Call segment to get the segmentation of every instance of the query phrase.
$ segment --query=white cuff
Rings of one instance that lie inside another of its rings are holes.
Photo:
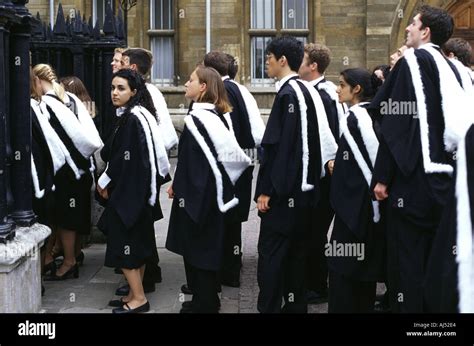
[[[105,189],[111,181],[111,178],[104,172],[101,176],[98,181],[98,184],[101,189]]]

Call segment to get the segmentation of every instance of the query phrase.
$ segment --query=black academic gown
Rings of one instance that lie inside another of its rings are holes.
[[[219,210],[216,198],[216,182],[213,172],[203,151],[187,127],[185,125],[178,147],[178,162],[173,182],[173,188],[175,196],[173,201],[166,244],[168,250],[183,256],[185,261],[193,267],[203,270],[212,271],[217,271],[222,267],[224,234],[224,220],[225,214]],[[194,122],[198,130],[204,138],[212,153],[217,156],[212,142],[204,126],[197,118],[193,117]],[[223,173],[223,192],[224,200],[232,199],[234,195],[234,189],[231,182],[227,176]],[[224,117],[216,112],[216,121],[223,121],[227,127]]]
[[[232,107],[232,111],[230,114],[233,128],[235,136],[240,147],[245,150],[253,150],[255,147],[255,142],[252,136],[248,113],[245,103],[238,86],[228,79],[223,82],[226,89],[229,101]],[[235,185],[235,189],[236,197],[239,198],[239,205],[232,211],[233,217],[238,222],[243,222],[247,221],[250,207],[251,199],[252,177],[254,166],[251,166],[246,169],[242,175],[237,181]]]
[[[388,281],[392,292],[391,303],[393,311],[410,312],[422,312],[423,293],[422,286],[427,262],[434,236],[447,201],[452,181],[451,177],[445,173],[426,174],[423,163],[419,122],[416,114],[393,115],[383,115],[379,150],[373,176],[373,186],[379,182],[388,186],[389,194],[387,205],[387,241]],[[432,56],[423,49],[416,49],[415,54],[418,61],[426,100],[429,128],[430,156],[433,162],[453,165],[452,155],[445,151],[443,138],[444,124],[441,101],[439,72]],[[369,106],[379,113],[383,105],[409,102],[416,105],[416,97],[411,74],[406,58],[401,58]],[[460,78],[456,69],[450,64],[459,82]]]
[[[53,192],[54,180],[54,167],[53,162],[49,148],[35,112],[31,108],[32,128],[32,154],[36,169],[40,190],[44,190],[44,195],[42,198],[38,198],[33,195],[33,210],[38,217],[38,222],[50,226],[54,224],[54,196]]]
[[[428,264],[424,286],[424,299],[426,311],[433,313],[459,313],[458,266],[456,259],[457,235],[457,211],[458,203],[456,193],[455,184],[453,184],[449,194],[448,202],[445,208],[443,216],[436,234]],[[468,184],[467,188],[469,195],[471,217],[471,224],[474,219],[474,126],[472,126],[465,136],[466,159],[467,176]]]
[[[365,281],[370,282],[383,281],[385,270],[385,240],[384,217],[381,205],[381,220],[376,224],[373,219],[374,214],[373,210],[371,192],[364,176],[344,135],[340,139],[331,183],[330,200],[335,213],[335,221],[329,245],[333,250],[327,253],[327,259],[330,270],[354,281]],[[367,149],[362,138],[358,125],[358,119],[354,113],[350,112],[347,119],[347,126],[369,168],[373,170]],[[338,244],[364,244],[363,257],[335,254],[334,242]]]
[[[50,124],[57,134],[69,152],[76,166],[84,172],[79,179],[76,179],[72,170],[69,165],[65,165],[56,173],[55,180],[55,214],[54,218],[58,227],[85,235],[90,234],[91,206],[91,201],[90,194],[92,183],[92,176],[90,172],[91,163],[90,159],[86,159],[75,146],[72,140],[64,129],[54,111],[48,105],[47,108],[50,115]],[[59,100],[58,97],[49,94],[43,97],[53,97]],[[72,98],[70,102],[75,102]]]
[[[308,108],[307,114],[308,144],[309,154],[307,183],[314,185],[314,190],[302,191],[302,142],[301,119],[299,102],[295,91],[287,81],[281,87],[275,98],[262,142],[263,152],[256,188],[255,201],[262,194],[270,196],[270,210],[265,213],[259,213],[261,224],[258,246],[259,258],[257,277],[260,290],[257,309],[262,313],[281,313],[281,298],[285,299],[284,310],[288,312],[303,313],[307,311],[307,307],[304,283],[306,252],[305,242],[309,231],[311,210],[319,200],[319,179],[321,171],[321,156],[316,112],[310,94],[304,85],[298,81]],[[290,296],[294,298],[289,301]]]
[[[111,181],[107,186],[109,198],[106,202],[105,209],[99,221],[98,226],[107,236],[107,247],[105,259],[105,266],[116,268],[137,269],[156,254],[156,246],[154,230],[154,222],[163,217],[159,201],[159,193],[153,206],[149,204],[151,176],[151,166],[145,133],[139,120],[133,113],[125,113],[120,117],[116,129],[109,138],[101,152],[101,157],[107,164],[106,174],[110,177]],[[165,180],[157,173],[157,192]]]
[[[302,143],[300,109],[296,93],[287,81],[280,89],[275,99],[262,142],[263,154],[256,187],[255,202],[261,194],[271,196],[270,203],[271,208],[266,214],[258,213],[262,220],[271,230],[288,236],[294,232],[307,232],[307,229],[295,229],[297,215],[301,210],[315,206],[320,198],[319,178],[321,170],[321,155],[316,111],[310,95],[304,86],[299,83],[304,95],[308,109],[308,137],[309,155],[308,176],[307,183],[316,186],[313,190],[304,192],[301,188],[302,180]]]
[[[327,278],[328,272],[326,256],[324,254],[324,249],[327,242],[327,234],[334,215],[329,199],[329,195],[331,180],[329,173],[320,180],[320,200],[313,210],[312,217],[312,231],[309,235],[308,244],[308,258],[306,272],[306,284],[308,289],[324,295],[327,289]],[[330,128],[337,144],[339,141],[339,124],[338,113],[335,101],[331,99],[330,95],[323,89],[319,90],[318,85],[327,81],[324,78],[316,84],[315,88],[319,94],[323,103]]]

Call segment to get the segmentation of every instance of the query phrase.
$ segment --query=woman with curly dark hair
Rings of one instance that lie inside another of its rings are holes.
[[[155,109],[150,95],[146,88],[144,79],[135,71],[124,69],[115,73],[112,80],[111,97],[119,118],[116,128],[101,152],[101,156],[107,164],[107,168],[98,181],[97,188],[100,195],[107,203],[98,225],[107,236],[107,248],[104,266],[121,268],[130,286],[129,294],[121,299],[111,301],[108,305],[115,306],[114,313],[127,313],[148,312],[150,306],[144,294],[142,282],[146,259],[152,256],[156,245],[154,233],[154,222],[162,218],[159,200],[159,188],[169,176],[169,164],[166,151],[162,139],[159,135]]]

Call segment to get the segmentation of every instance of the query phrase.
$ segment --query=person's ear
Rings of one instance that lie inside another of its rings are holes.
[[[282,55],[280,59],[280,60],[282,67],[286,62],[287,60],[286,56]]]
[[[132,97],[136,95],[137,93],[137,89],[136,89],[132,91]]]
[[[313,71],[317,71],[318,69],[318,64],[315,62],[310,65],[311,66],[311,70]]]
[[[205,92],[205,91],[207,88],[207,84],[205,83],[201,83],[200,85],[200,89],[199,89],[201,93]]]
[[[137,71],[138,69],[137,65],[135,64],[130,64],[129,68],[134,71]]]
[[[356,85],[353,89],[354,94],[359,94],[361,91],[362,90],[360,85]]]
[[[423,30],[421,34],[422,39],[426,39],[431,37],[431,31],[429,27],[424,27],[426,28],[422,29]]]

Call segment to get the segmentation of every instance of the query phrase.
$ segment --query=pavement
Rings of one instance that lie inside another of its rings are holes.
[[[112,313],[112,308],[108,306],[109,300],[118,299],[114,294],[115,290],[125,283],[123,275],[115,274],[113,268],[103,267],[106,244],[93,244],[83,249],[85,259],[83,265],[79,268],[80,272],[79,278],[60,281],[44,281],[45,293],[42,300],[41,313]],[[156,291],[146,295],[151,307],[150,313],[178,313],[181,308],[181,304],[186,300],[191,300],[192,296],[181,294],[180,286],[186,282],[184,270],[183,258],[165,249],[165,244],[168,226],[168,219],[171,209],[171,202],[166,193],[169,184],[162,186],[160,194],[160,200],[165,218],[155,223],[155,233],[163,279],[162,283],[156,284]],[[256,204],[252,202],[248,223],[244,223],[242,237],[243,265],[241,273],[241,288],[222,287],[220,313],[257,313],[257,299],[259,290],[256,277],[258,256],[257,247],[260,225],[260,220],[257,214]],[[327,303],[315,305],[308,305],[308,313],[327,313]],[[176,166],[176,161],[172,159],[172,166]],[[254,179],[258,170],[254,169]]]

